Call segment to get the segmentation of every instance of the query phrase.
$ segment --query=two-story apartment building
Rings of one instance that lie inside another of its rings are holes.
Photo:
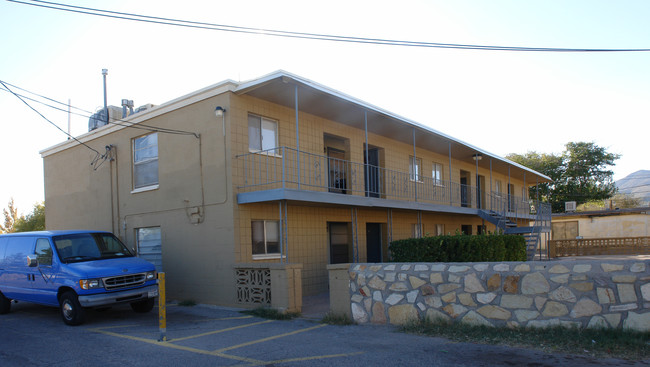
[[[532,250],[536,249],[540,232],[549,230],[550,210],[528,197],[529,187],[550,179],[539,173],[420,124],[301,77],[281,71],[247,82],[225,81],[94,129],[75,140],[70,140],[42,151],[45,174],[45,204],[48,229],[80,228],[110,230],[167,274],[168,293],[174,299],[226,305],[271,302],[272,269],[298,263],[298,294],[310,295],[328,291],[327,264],[350,262],[382,262],[389,258],[388,244],[394,239],[461,232],[472,235],[501,230],[529,235]],[[274,297],[288,297],[277,292]]]

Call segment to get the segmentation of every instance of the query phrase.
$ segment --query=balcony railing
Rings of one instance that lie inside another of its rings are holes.
[[[528,199],[503,193],[489,192],[475,186],[465,185],[447,180],[439,180],[406,172],[388,169],[377,166],[329,157],[302,151],[287,147],[280,147],[257,152],[237,155],[237,169],[241,177],[239,188],[240,192],[246,192],[285,188],[363,196],[395,200],[436,204],[489,210],[511,217],[530,218],[536,214],[538,206]]]

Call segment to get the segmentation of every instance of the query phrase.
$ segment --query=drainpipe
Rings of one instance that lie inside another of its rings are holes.
[[[302,188],[301,187],[301,182],[300,159],[300,155],[299,132],[299,121],[298,98],[298,85],[296,84],[294,89],[295,99],[295,110],[296,132],[296,145],[297,153],[296,151],[297,157],[298,179],[298,189]]]
[[[284,226],[284,220],[282,206],[282,200],[278,201],[279,207],[279,217],[280,221],[279,222],[280,226],[279,230],[280,244],[280,263],[283,263],[284,251],[284,234],[283,230]]]
[[[448,148],[449,152],[449,182],[450,202],[450,206],[453,206],[453,197],[452,178],[452,166],[451,147],[451,142],[450,140]]]

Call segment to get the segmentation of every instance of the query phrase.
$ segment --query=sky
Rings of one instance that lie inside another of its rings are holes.
[[[108,69],[107,84],[108,105],[120,106],[121,99],[133,99],[136,107],[150,102],[157,105],[227,79],[246,81],[282,69],[350,95],[501,156],[531,151],[559,154],[570,141],[592,142],[622,156],[613,168],[615,180],[650,167],[647,162],[650,110],[650,52],[569,53],[468,50],[373,45],[281,38],[269,36],[185,28],[121,20],[67,12],[0,0],[0,80],[84,110],[95,111],[103,106],[102,68]],[[66,1],[60,3],[122,12],[254,28],[409,41],[506,46],[597,49],[650,48],[650,0],[520,0],[326,1],[243,0],[233,1],[121,1],[116,0]],[[66,135],[11,94],[0,89],[0,208],[13,197],[21,215],[30,213],[34,204],[44,199],[43,166],[39,151],[68,139]],[[30,105],[63,130],[68,130],[68,114],[30,101]],[[72,115],[70,122],[73,137],[87,132],[88,117]]]

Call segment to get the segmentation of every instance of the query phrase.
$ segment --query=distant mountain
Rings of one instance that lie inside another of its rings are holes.
[[[639,170],[615,182],[616,185],[621,193],[628,194],[641,198],[642,202],[641,205],[650,205],[650,170]]]

